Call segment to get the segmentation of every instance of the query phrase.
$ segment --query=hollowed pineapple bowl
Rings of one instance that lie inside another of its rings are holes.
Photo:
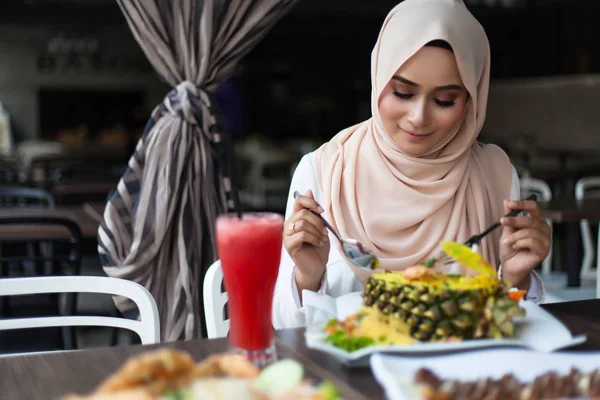
[[[472,339],[497,339],[515,337],[515,317],[525,315],[518,302],[525,292],[510,292],[510,284],[499,279],[494,268],[487,264],[478,253],[471,252],[470,248],[454,243],[442,243],[447,254],[466,267],[476,271],[477,275],[457,275],[441,273],[423,265],[417,265],[400,272],[375,273],[366,281],[363,293],[363,308],[345,321],[330,321],[326,329],[329,335],[328,342],[351,351],[372,344],[406,344],[418,341],[450,341]]]

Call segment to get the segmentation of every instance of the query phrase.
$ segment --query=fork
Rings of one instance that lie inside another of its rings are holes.
[[[433,267],[440,264],[443,265],[448,265],[456,262],[442,250],[437,256],[425,260],[422,264],[428,267]],[[479,234],[474,235],[465,242],[464,241],[464,245],[472,248],[478,244],[483,238],[496,229],[501,226],[500,220],[495,223]],[[520,214],[523,210],[513,210],[503,217],[514,217]],[[537,194],[532,194],[525,199],[530,200],[537,201]]]
[[[359,268],[368,269],[376,269],[378,265],[378,260],[374,253],[368,249],[360,242],[354,239],[342,238],[335,228],[321,215],[311,210],[312,213],[321,219],[324,224],[333,234],[342,245],[342,250],[349,260],[351,262]],[[301,195],[298,191],[295,191],[293,196],[296,198]]]

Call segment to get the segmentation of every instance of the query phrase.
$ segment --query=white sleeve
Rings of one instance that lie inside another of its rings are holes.
[[[545,290],[543,282],[539,276],[536,272],[532,270],[531,273],[530,286],[528,291],[524,299],[534,302],[536,304],[540,304],[544,302],[545,298]],[[521,200],[519,178],[516,170],[513,165],[512,170],[512,179],[510,196],[509,200]],[[501,276],[501,265],[498,270],[498,275]]]
[[[301,304],[294,274],[295,266],[285,247],[282,247],[280,267],[274,293],[272,316],[274,329],[279,329],[305,326],[305,311]],[[285,215],[286,220],[290,217],[293,211],[294,201],[293,193],[297,190],[303,193],[310,189],[314,193],[316,198],[319,191],[313,164],[311,161],[312,153],[309,153],[302,158],[297,166],[292,178],[287,203]],[[324,275],[319,293],[327,293],[327,274]],[[284,231],[288,228],[284,226]]]

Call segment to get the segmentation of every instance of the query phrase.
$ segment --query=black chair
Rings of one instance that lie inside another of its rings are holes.
[[[0,184],[7,185],[14,185],[19,183],[20,179],[20,168],[16,165],[4,159],[0,158]]]
[[[55,207],[55,202],[54,197],[47,191],[39,188],[14,186],[0,186],[0,207],[14,207],[18,208],[25,207]]]
[[[56,169],[53,176],[52,181],[55,185],[56,183],[73,182],[118,182],[125,168],[121,166],[116,166],[108,167],[104,165],[76,164],[70,164]]]
[[[80,275],[81,267],[81,250],[82,234],[78,225],[71,220],[52,217],[17,217],[0,217],[0,232],[7,227],[20,227],[32,236],[25,239],[0,237],[0,279],[23,276],[23,271],[32,270],[35,276]],[[2,297],[0,316],[65,315],[74,315],[76,311],[77,293],[40,295],[17,298]],[[9,345],[9,349],[3,348],[4,352],[16,352],[36,350],[73,349],[77,347],[74,327],[63,328],[8,332],[2,333],[5,337],[0,340],[0,346]],[[22,244],[32,244],[41,250],[33,254]],[[49,227],[61,234],[49,234],[43,227]],[[54,335],[48,335],[48,330],[54,329]],[[39,347],[44,345],[49,346],[45,349]]]
[[[86,202],[105,202],[110,193],[116,188],[121,177],[123,168],[113,166],[88,164],[71,164],[59,168],[55,171],[49,188],[52,192],[59,204],[80,204]]]
[[[51,208],[55,206],[55,201],[52,195],[48,192],[42,189],[30,187],[12,186],[0,186],[0,208]],[[29,258],[35,257],[41,252],[37,243],[25,243],[16,244],[10,249],[5,249],[5,256],[14,251],[18,254],[20,250],[15,247],[26,247]]]

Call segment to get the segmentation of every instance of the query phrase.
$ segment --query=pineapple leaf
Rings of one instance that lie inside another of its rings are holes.
[[[486,262],[480,254],[472,251],[469,247],[459,243],[453,242],[442,242],[441,246],[446,254],[466,267],[471,269],[481,274],[485,274],[493,276],[496,275],[495,269]]]

